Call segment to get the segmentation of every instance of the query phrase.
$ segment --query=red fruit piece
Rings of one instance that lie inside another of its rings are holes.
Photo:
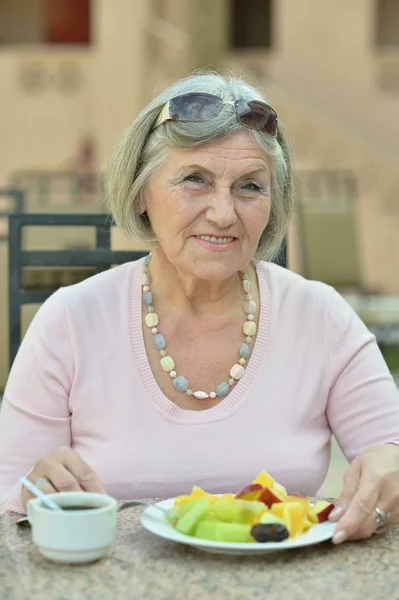
[[[245,500],[249,501],[258,500],[259,495],[261,494],[264,488],[259,484],[250,484],[250,485],[246,487],[236,494],[235,498],[238,499]]]

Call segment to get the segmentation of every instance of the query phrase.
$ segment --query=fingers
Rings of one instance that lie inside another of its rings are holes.
[[[40,489],[47,494],[58,492],[73,491],[83,491],[101,493],[106,494],[106,491],[93,469],[83,461],[79,455],[72,449],[68,447],[61,447],[41,457],[37,462],[33,471],[29,474],[28,478],[35,485],[39,484]],[[26,508],[26,503],[35,496],[24,487],[21,496],[23,506]]]
[[[57,491],[46,477],[45,477],[40,478],[35,482],[37,483],[33,482],[36,486],[37,487],[46,494],[49,494],[54,493]]]
[[[375,509],[380,498],[380,490],[378,485],[368,474],[363,474],[360,479],[358,489],[347,508],[340,519],[335,530],[333,538],[333,543],[341,543],[346,540],[351,539],[360,539],[371,536],[377,527]]]
[[[358,489],[361,472],[361,462],[356,458],[349,467],[344,476],[344,485],[335,509],[330,513],[329,520],[336,521],[341,518],[349,506]]]
[[[73,476],[80,489],[89,492],[93,492],[106,494],[106,490],[101,483],[98,477],[91,467],[81,459],[79,455],[71,449],[68,448],[66,452],[64,452],[62,461],[64,466]]]

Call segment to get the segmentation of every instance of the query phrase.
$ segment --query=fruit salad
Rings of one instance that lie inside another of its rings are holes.
[[[310,498],[296,493],[288,494],[285,488],[263,470],[252,483],[236,494],[213,495],[194,485],[190,495],[178,496],[175,500],[175,505],[170,511],[177,519],[168,519],[178,532],[206,540],[223,542],[254,543],[280,542],[289,538],[293,538],[307,531],[315,524],[325,522],[334,507],[332,503],[325,501],[311,502]]]

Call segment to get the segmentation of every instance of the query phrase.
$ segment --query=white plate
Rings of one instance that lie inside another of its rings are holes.
[[[182,534],[176,531],[174,527],[167,521],[161,512],[152,507],[148,507],[143,513],[141,517],[141,523],[144,528],[156,535],[174,542],[183,543],[204,551],[219,554],[242,555],[253,555],[262,554],[273,551],[292,549],[316,544],[330,539],[333,535],[335,524],[327,521],[323,523],[314,525],[308,531],[293,539],[289,539],[281,542],[255,543],[231,543],[211,541],[204,540]],[[170,509],[174,506],[175,498],[162,501],[156,504],[163,508]]]

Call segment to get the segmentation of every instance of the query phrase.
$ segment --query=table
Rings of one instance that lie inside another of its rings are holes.
[[[16,528],[16,516],[6,515],[0,518],[0,600],[7,600],[184,600],[227,600],[231,599],[306,600],[330,598],[334,600],[399,600],[399,527],[392,528],[386,535],[379,535],[365,541],[335,546],[328,542],[299,550],[292,550],[256,557],[233,557],[208,554],[158,538],[142,529],[139,522],[142,506],[122,511],[118,516],[119,533],[117,542],[107,557],[92,565],[80,566],[57,565],[43,559],[31,542],[31,530]]]

